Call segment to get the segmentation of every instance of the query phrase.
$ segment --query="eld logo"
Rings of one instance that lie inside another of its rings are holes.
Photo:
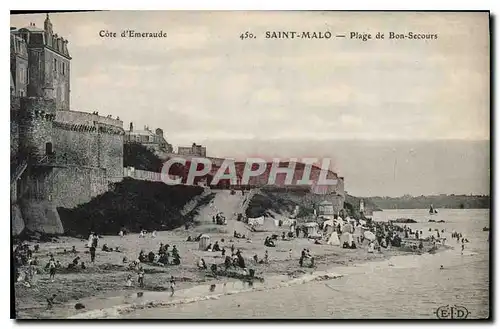
[[[470,314],[468,310],[463,306],[456,305],[450,306],[452,305],[445,305],[447,306],[442,306],[438,308],[435,312],[437,318],[442,319],[466,319],[469,314]]]

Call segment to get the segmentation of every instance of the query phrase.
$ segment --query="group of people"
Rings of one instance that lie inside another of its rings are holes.
[[[32,251],[30,245],[19,242],[14,250],[14,263],[15,277],[16,281],[21,282],[25,285],[29,287],[33,282],[37,273],[36,265],[39,265],[38,257],[36,256],[33,257],[33,253],[39,252],[39,244],[35,245]]]
[[[225,248],[221,248],[217,240],[213,245],[211,244],[208,245],[205,249],[205,251],[216,252],[221,252],[223,257],[224,255],[225,257],[225,252],[226,252]]]
[[[266,237],[264,243],[265,246],[268,247],[276,247],[276,245],[274,241],[273,237]]]
[[[314,266],[315,268],[314,261],[314,256],[313,258],[309,250],[310,249],[303,249],[301,253],[301,256],[299,260],[299,266],[302,267],[305,265],[304,262],[306,259],[310,259],[310,263],[309,267],[313,268]]]
[[[147,231],[145,230],[141,230],[139,237],[140,238],[146,238],[147,234]],[[157,231],[155,230],[154,229],[151,233],[151,238],[156,238],[157,234]],[[123,236],[123,231],[120,231],[120,236]]]
[[[454,240],[456,238],[457,243],[460,243],[461,241],[461,253],[463,254],[465,247],[465,243],[468,243],[469,241],[468,239],[463,237],[462,233],[453,231],[451,235],[451,236]]]
[[[181,264],[179,252],[176,246],[174,245],[171,251],[169,251],[170,245],[161,243],[158,251],[159,252],[155,254],[152,250],[147,254],[142,250],[141,250],[137,259],[135,262],[137,264],[131,263],[136,266],[139,263],[149,263],[162,266],[169,265],[179,265]],[[170,261],[170,256],[172,258]]]

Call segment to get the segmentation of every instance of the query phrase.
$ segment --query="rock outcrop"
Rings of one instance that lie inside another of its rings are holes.
[[[63,226],[56,208],[54,204],[48,201],[42,201],[28,200],[21,203],[21,211],[26,229],[32,232],[37,232],[45,234],[63,234],[64,232]]]
[[[16,236],[22,233],[25,228],[25,225],[24,220],[22,216],[21,210],[18,204],[12,204],[11,207],[11,212],[12,232],[12,236]]]

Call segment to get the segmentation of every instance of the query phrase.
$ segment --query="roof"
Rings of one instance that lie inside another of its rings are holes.
[[[31,26],[29,26],[18,29],[17,31],[24,32],[24,31],[35,32],[45,32],[45,30],[37,27],[33,25]]]
[[[134,130],[130,131],[126,131],[126,134],[135,135],[156,135],[156,133],[152,131],[148,130]]]

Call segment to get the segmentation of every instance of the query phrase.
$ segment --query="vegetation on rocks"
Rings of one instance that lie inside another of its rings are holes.
[[[98,196],[87,203],[72,209],[58,208],[59,213],[66,235],[87,237],[91,230],[99,234],[116,234],[122,229],[131,232],[138,232],[142,229],[149,230],[168,230],[183,226],[186,222],[191,221],[192,213],[182,216],[181,211],[186,203],[203,192],[203,188],[198,186],[172,185],[167,185],[161,182],[153,182],[141,181],[128,178],[116,184],[112,190]]]

